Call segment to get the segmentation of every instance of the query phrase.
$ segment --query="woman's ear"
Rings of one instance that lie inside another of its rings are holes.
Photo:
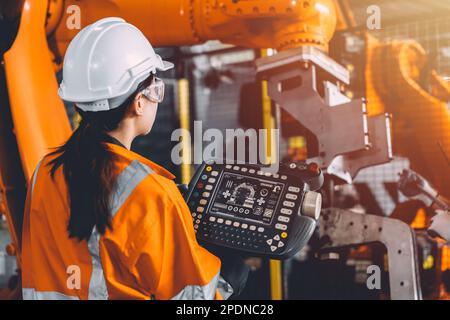
[[[133,107],[132,109],[135,114],[139,116],[143,115],[144,114],[144,110],[143,97],[142,93],[138,93],[140,94],[137,94],[133,102]]]

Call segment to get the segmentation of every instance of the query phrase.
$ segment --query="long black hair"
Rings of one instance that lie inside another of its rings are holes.
[[[107,132],[117,129],[137,94],[152,83],[154,75],[150,76],[140,83],[135,91],[118,107],[109,111],[87,112],[75,107],[81,118],[81,122],[66,143],[50,154],[57,156],[49,162],[52,179],[58,168],[62,166],[63,173],[67,184],[70,207],[70,217],[67,229],[70,237],[88,241],[95,225],[99,234],[104,234],[107,229],[112,229],[110,207],[111,194],[114,184],[116,155],[110,151],[104,142]]]

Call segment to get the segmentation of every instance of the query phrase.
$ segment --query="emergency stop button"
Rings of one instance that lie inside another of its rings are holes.
[[[321,210],[322,202],[322,198],[321,194],[313,191],[309,191],[305,193],[304,198],[302,205],[302,215],[310,217],[316,220],[319,219]]]

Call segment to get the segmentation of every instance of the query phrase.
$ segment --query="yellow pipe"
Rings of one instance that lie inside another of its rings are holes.
[[[262,85],[262,92],[263,124],[263,128],[267,130],[266,141],[266,148],[268,163],[273,163],[279,159],[276,159],[277,153],[272,154],[272,150],[275,150],[280,146],[276,146],[272,149],[273,145],[277,141],[272,141],[271,131],[275,126],[275,120],[272,115],[271,108],[271,100],[268,94],[268,89],[267,82],[263,80]],[[282,300],[282,274],[281,261],[275,260],[270,260],[270,273],[271,295],[271,300]],[[263,57],[268,55],[268,50],[264,49],[260,51]]]
[[[182,153],[181,176],[181,183],[185,184],[189,184],[191,177],[191,167],[190,163],[191,157],[191,149],[190,138],[183,133],[189,132],[190,127],[189,104],[189,84],[187,79],[178,79],[178,93],[180,116],[180,126],[183,132],[182,139]]]

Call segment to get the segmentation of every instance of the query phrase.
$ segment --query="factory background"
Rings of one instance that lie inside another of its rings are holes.
[[[432,211],[424,205],[416,204],[407,210],[396,210],[400,204],[408,203],[409,199],[397,190],[398,177],[402,170],[412,168],[428,179],[444,195],[450,197],[450,164],[438,166],[439,172],[432,173],[416,170],[428,166],[430,171],[435,169],[429,159],[449,157],[450,128],[446,129],[442,148],[424,148],[422,144],[404,143],[408,137],[429,133],[432,127],[448,125],[450,119],[442,119],[440,113],[433,114],[433,108],[424,106],[412,109],[416,118],[422,119],[421,128],[414,131],[401,118],[405,109],[417,103],[412,96],[410,102],[402,95],[403,83],[397,82],[394,68],[375,74],[378,69],[395,64],[397,57],[390,52],[389,45],[406,41],[421,49],[428,60],[419,67],[423,76],[433,69],[447,85],[446,97],[449,111],[450,82],[450,1],[404,0],[393,1],[379,0],[337,0],[346,27],[338,28],[329,44],[330,56],[350,72],[350,85],[345,88],[344,94],[351,99],[366,97],[370,114],[371,103],[377,107],[383,104],[390,106],[388,112],[393,113],[393,159],[390,163],[377,165],[362,169],[351,184],[343,183],[343,180],[327,178],[326,185],[333,190],[333,199],[324,197],[324,204],[385,217],[393,216],[411,225],[418,232],[419,262],[423,296],[428,299],[450,299],[450,246],[430,240],[423,234]],[[162,75],[166,85],[166,99],[160,104],[155,125],[150,135],[138,138],[133,145],[133,150],[162,165],[177,176],[177,183],[187,183],[199,165],[175,165],[170,158],[171,151],[178,141],[171,141],[171,132],[182,127],[193,131],[193,121],[202,121],[204,130],[215,128],[224,131],[229,128],[265,128],[267,116],[281,123],[280,158],[285,161],[298,161],[317,156],[316,142],[309,131],[297,123],[284,111],[272,104],[268,111],[263,111],[268,99],[255,75],[254,60],[267,54],[265,50],[240,47],[211,40],[202,45],[161,47],[156,50],[163,58],[175,63],[175,69]],[[388,284],[387,252],[382,245],[376,243],[337,250],[331,254],[314,254],[313,245],[307,246],[293,258],[281,264],[283,297],[289,299],[384,299],[389,297],[389,289],[374,292],[366,288],[367,266],[375,263],[383,266],[383,284]],[[253,267],[243,299],[274,299],[271,287],[271,262],[267,259],[254,259],[249,262]],[[7,221],[3,215],[0,237],[0,287],[14,286],[17,270],[16,258],[5,250],[10,241]],[[367,8],[372,5],[379,6],[382,17],[381,29],[368,30],[366,24],[368,15]],[[3,16],[0,22],[9,28],[2,28],[2,54],[6,49],[14,31]],[[380,81],[392,90],[392,94],[381,97],[377,87],[368,78]],[[65,105],[73,128],[79,121],[70,104]],[[383,53],[374,50],[372,55],[367,54],[369,48],[374,48],[378,42],[386,46]],[[414,154],[426,154],[426,160],[414,158]],[[4,92],[5,79],[2,72],[1,85]],[[60,69],[56,76],[60,80],[62,75]],[[3,91],[1,103],[5,104],[5,96]]]

